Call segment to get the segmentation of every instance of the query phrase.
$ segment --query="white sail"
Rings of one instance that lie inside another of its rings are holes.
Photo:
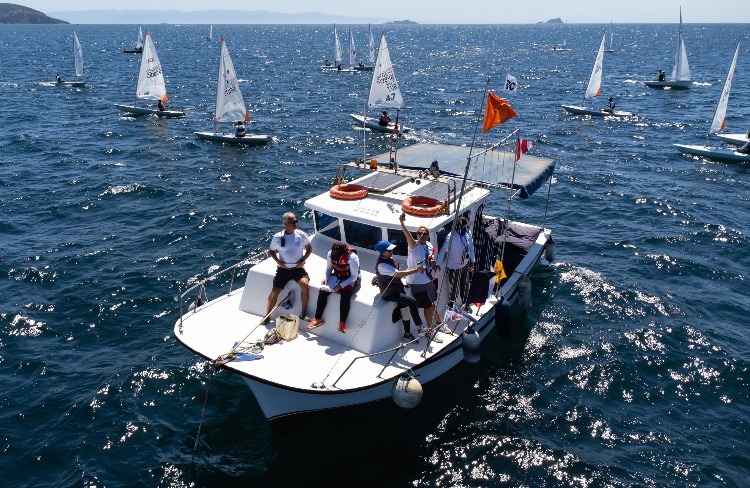
[[[368,23],[369,38],[368,49],[368,62],[370,66],[374,66],[375,60],[375,45],[371,27]]]
[[[213,27],[211,24],[209,34],[207,38],[208,40],[212,40],[212,35]]]
[[[675,61],[671,79],[677,81],[690,81],[691,77],[682,31],[682,23],[681,8],[680,11],[680,21],[679,25],[677,49],[675,55]]]
[[[144,38],[141,27],[139,26],[138,40],[136,45],[136,49],[142,49],[144,44]]]
[[[369,108],[400,108],[405,106],[404,101],[397,82],[391,61],[388,48],[384,34],[381,34],[380,45],[371,83],[368,105]]]
[[[716,133],[723,129],[724,125],[728,102],[734,72],[739,50],[739,41],[738,43],[725,82],[723,90],[716,109],[712,123],[709,130],[709,133]]]
[[[352,32],[351,27],[349,29],[349,66],[354,67],[356,63],[356,49]]]
[[[79,41],[75,31],[73,31],[74,43],[75,73],[76,77],[83,77],[83,58],[82,49]]]
[[[335,24],[334,25],[334,47],[335,51],[334,55],[335,61],[335,65],[337,66],[342,63],[342,52],[340,43]]]
[[[136,98],[150,100],[160,100],[167,101],[167,96],[163,71],[153,42],[148,31],[145,37],[137,87],[136,92]]]
[[[222,37],[221,44],[221,49],[215,111],[215,122],[228,122],[249,121],[249,117],[239,85],[234,67],[224,39]]]
[[[600,46],[589,81],[587,89],[584,96],[584,101],[589,98],[591,98],[599,95],[600,91],[602,76],[604,49],[606,36],[606,32],[605,32],[601,42]]]

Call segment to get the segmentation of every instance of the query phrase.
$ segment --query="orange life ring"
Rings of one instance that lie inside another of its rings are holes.
[[[356,200],[365,198],[368,194],[368,189],[360,185],[352,184],[336,184],[329,191],[331,197],[336,199],[347,200]]]
[[[420,196],[415,196],[404,199],[402,202],[402,207],[403,211],[411,215],[425,217],[434,217],[441,213],[446,208],[446,204],[442,203],[438,200],[433,198]]]

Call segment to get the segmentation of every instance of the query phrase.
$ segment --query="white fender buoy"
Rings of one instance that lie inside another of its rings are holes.
[[[410,409],[415,407],[420,403],[423,396],[423,387],[415,377],[407,373],[402,373],[392,387],[391,395],[397,406],[406,409]]]
[[[495,328],[497,333],[502,337],[509,335],[510,329],[510,316],[511,310],[510,303],[502,296],[501,300],[495,304]]]
[[[194,311],[197,307],[200,307],[203,303],[202,299],[200,298],[196,299],[198,300],[192,302],[188,307],[188,312]]]
[[[469,325],[462,335],[462,351],[464,360],[470,364],[476,364],[479,362],[481,355],[481,339],[478,333]]]
[[[545,259],[550,263],[555,259],[556,245],[555,241],[551,238],[550,238],[547,243],[545,247]]]
[[[196,307],[196,302],[192,302],[188,307],[188,312],[192,312]]]
[[[531,306],[532,302],[531,291],[531,281],[526,275],[522,275],[518,281],[517,288],[518,296],[518,300],[520,305],[524,311],[528,310]]]

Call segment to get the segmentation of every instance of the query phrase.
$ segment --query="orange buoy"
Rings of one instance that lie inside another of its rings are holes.
[[[335,184],[329,191],[329,193],[332,198],[344,200],[356,200],[365,198],[368,194],[368,189],[360,185],[352,184]]]
[[[411,215],[425,217],[435,217],[446,209],[446,204],[439,201],[433,198],[420,196],[414,196],[404,199],[402,202],[402,207],[403,211]]]

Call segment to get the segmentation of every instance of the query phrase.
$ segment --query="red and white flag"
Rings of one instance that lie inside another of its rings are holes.
[[[521,156],[527,152],[535,146],[535,142],[528,140],[523,140],[519,138],[517,139],[516,156],[516,160],[519,160]]]

